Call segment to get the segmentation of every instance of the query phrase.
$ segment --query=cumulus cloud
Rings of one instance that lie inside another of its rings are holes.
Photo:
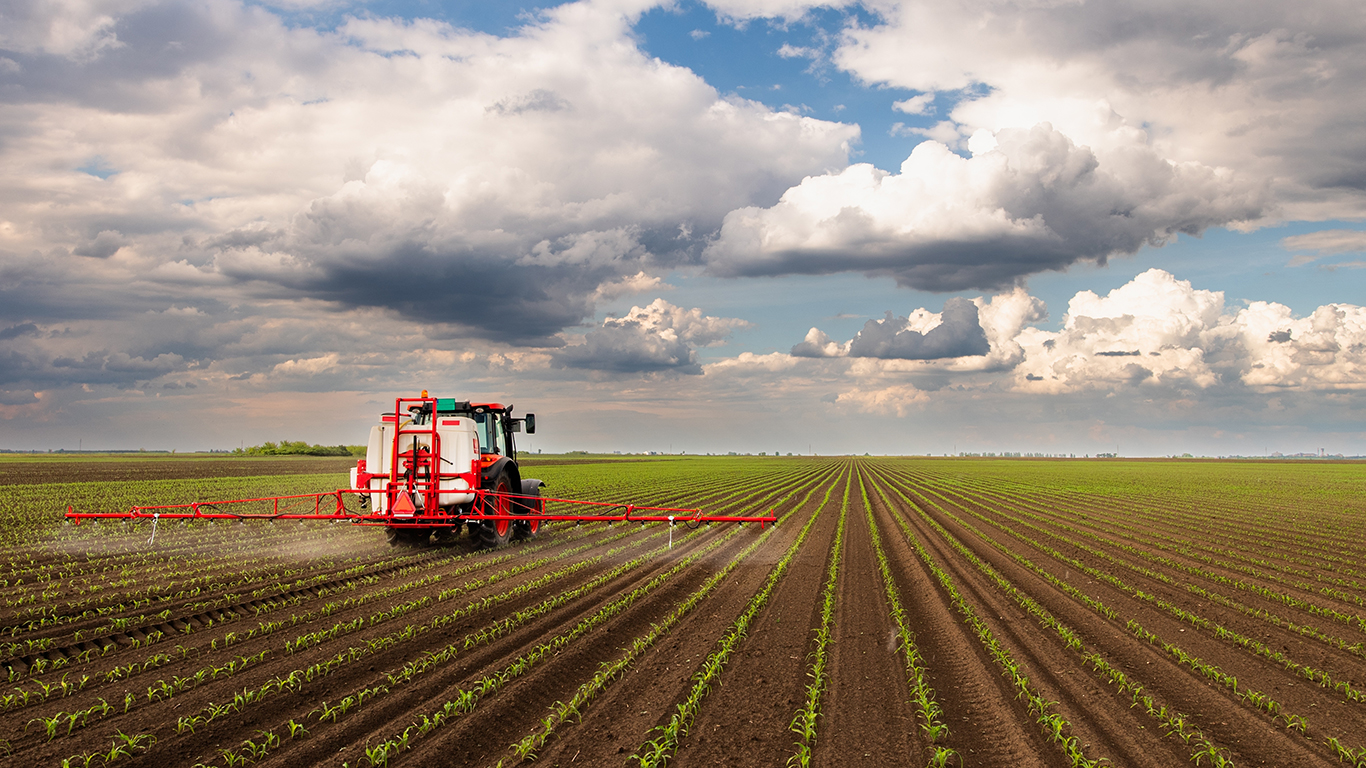
[[[593,296],[594,302],[602,300],[609,300],[629,295],[647,293],[652,291],[669,290],[673,287],[663,282],[663,279],[641,271],[633,275],[624,277],[618,280],[604,283],[598,287]]]
[[[108,258],[118,252],[127,242],[117,231],[106,230],[101,232],[93,239],[88,242],[78,246],[73,251],[76,255],[102,259]]]
[[[1309,317],[1295,318],[1287,306],[1269,302],[1254,302],[1240,312],[1221,334],[1247,351],[1246,357],[1239,361],[1237,372],[1242,383],[1263,391],[1294,390],[1358,392],[1366,389],[1366,307],[1334,303],[1318,307]]]
[[[948,3],[879,2],[877,23],[846,26],[833,61],[863,81],[943,95],[957,102],[944,126],[961,137],[1048,122],[1079,144],[1093,148],[1105,166],[1110,150],[1138,145],[1169,161],[1232,169],[1251,183],[1270,185],[1273,216],[1319,220],[1357,216],[1366,190],[1366,145],[1358,117],[1366,92],[1366,20],[1354,6],[1323,0],[1292,4],[1262,0],[1231,5],[1221,0],[1135,6],[1111,2],[1045,3],[987,0]]]
[[[1366,133],[1360,129],[1360,104],[1366,103],[1366,19],[1353,7],[1324,0],[1293,4],[1262,0],[1232,7],[1222,0],[1131,7],[1111,2],[1043,3],[989,0],[931,3],[892,1],[870,4],[872,22],[843,23],[831,60],[862,82],[918,92],[892,107],[919,116],[937,104],[945,118],[929,126],[892,125],[893,136],[924,136],[943,147],[922,145],[897,175],[862,166],[805,180],[771,208],[752,207],[734,212],[707,257],[718,275],[822,273],[847,269],[894,276],[903,284],[928,290],[997,289],[1032,273],[1163,244],[1178,232],[1194,234],[1219,226],[1246,228],[1286,220],[1356,219],[1366,201]],[[713,7],[734,18],[791,17],[818,3],[717,0]],[[1011,138],[1049,125],[1055,135],[1046,143]],[[992,140],[1001,143],[999,166],[985,160]],[[1292,266],[1318,259],[1301,253]],[[961,161],[949,151],[973,154]]]
[[[893,108],[897,110],[908,114],[919,115],[932,113],[933,109],[934,94],[922,94],[905,100],[899,101],[893,103]]]
[[[964,404],[970,396],[978,407],[1010,411],[1044,403],[1076,403],[1080,413],[1100,413],[1164,403],[1194,420],[1203,409],[1209,417],[1247,419],[1268,407],[1267,395],[1295,397],[1303,404],[1323,395],[1366,391],[1366,307],[1329,303],[1300,318],[1284,305],[1254,300],[1241,309],[1228,308],[1223,292],[1199,289],[1163,270],[1151,269],[1104,295],[1084,290],[1072,296],[1059,331],[1039,327],[1049,314],[1043,302],[1020,287],[988,298],[951,299],[940,314],[923,309],[871,322],[851,341],[840,343],[814,327],[787,357],[812,391],[822,386],[836,390],[825,401],[857,412],[903,416],[919,412],[927,402]],[[969,340],[961,347],[947,345],[942,358],[907,359],[906,348],[919,353],[932,346],[937,330],[947,339]]]
[[[1189,281],[1181,281],[1164,271],[1153,268],[1103,298],[1087,290],[1073,296],[1060,333],[1026,328],[1018,340],[1026,355],[1016,372],[1019,379],[1036,391],[1060,392],[1093,387],[1107,388],[1126,383],[1175,383],[1204,388],[1220,382],[1218,373],[1208,365],[1202,335],[1219,325],[1224,307],[1223,293],[1193,289]]]
[[[983,355],[989,351],[987,338],[978,320],[978,310],[975,304],[963,298],[953,298],[946,302],[937,324],[923,331],[917,330],[912,320],[904,317],[895,317],[888,311],[884,320],[870,320],[850,343],[848,354],[853,357],[869,357],[883,359],[921,360]]]
[[[823,331],[814,327],[789,353],[794,357],[819,358],[868,358],[884,361],[950,361],[948,366],[936,366],[936,370],[967,371],[1011,369],[1023,359],[1023,351],[1016,339],[1024,328],[1047,317],[1046,307],[1042,301],[1029,295],[1025,289],[1017,288],[989,299],[979,297],[974,299],[952,298],[946,301],[942,312],[934,313],[921,307],[902,318],[887,310],[882,320],[869,320],[854,338],[844,343],[835,342]],[[896,370],[906,370],[904,366],[892,364]]]
[[[1138,144],[1100,158],[1090,147],[1080,146],[1046,123],[1027,129],[1005,129],[974,142],[973,156],[965,158],[933,140],[919,144],[895,175],[861,163],[836,173],[804,179],[771,208],[748,207],[728,213],[719,237],[705,252],[710,269],[726,275],[816,274],[850,270],[895,277],[900,284],[921,290],[999,289],[1038,271],[1062,269],[1081,259],[1103,263],[1109,255],[1133,253],[1146,244],[1162,244],[1179,232],[1197,234],[1206,228],[1260,215],[1261,195],[1223,171],[1194,163],[1171,163]]]
[[[750,326],[748,322],[737,319],[705,316],[699,308],[685,309],[672,305],[661,298],[644,307],[635,306],[622,318],[606,318],[602,326],[585,334],[584,343],[565,347],[551,354],[551,362],[557,367],[587,369],[618,373],[644,373],[667,372],[698,375],[704,373],[697,359],[695,347],[720,344],[733,330]]]
[[[1017,385],[1028,392],[1055,393],[1129,386],[1186,388],[1196,390],[1222,389],[1327,391],[1366,389],[1366,308],[1336,303],[1320,307],[1307,318],[1295,318],[1287,306],[1257,301],[1234,313],[1226,312],[1223,292],[1196,289],[1162,270],[1153,269],[1103,297],[1088,291],[1078,293],[1070,302],[1063,329],[1056,333],[1028,327],[1016,338],[1026,355],[1015,371]]]
[[[816,327],[812,327],[808,332],[804,340],[791,348],[790,354],[795,357],[819,358],[844,356],[848,354],[848,343],[842,344],[833,341],[827,334]]]
[[[352,18],[332,32],[292,26],[260,6],[227,0],[209,6],[169,2],[50,4],[21,2],[5,12],[0,51],[14,66],[0,68],[0,97],[7,115],[0,151],[0,209],[5,210],[5,261],[14,266],[36,251],[47,259],[41,275],[9,272],[29,319],[65,317],[76,294],[87,312],[114,316],[189,290],[227,304],[292,296],[324,300],[336,308],[381,308],[445,334],[519,345],[554,345],[559,331],[593,315],[595,302],[641,287],[635,276],[690,262],[730,209],[773,198],[804,175],[844,164],[858,128],[796,115],[720,94],[693,72],[653,59],[639,48],[630,29],[642,8],[618,9],[609,3],[576,2],[545,11],[505,38],[425,20]],[[111,283],[129,287],[117,297],[100,290]]]
[[[23,335],[34,334],[39,331],[35,323],[22,323],[0,330],[0,341],[4,341],[16,338]]]

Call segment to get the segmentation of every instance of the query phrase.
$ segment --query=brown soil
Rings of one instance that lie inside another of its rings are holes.
[[[356,457],[320,457],[299,456],[245,459],[220,458],[200,459],[159,459],[145,460],[123,459],[104,461],[92,459],[79,459],[63,461],[20,461],[0,462],[0,486],[80,482],[116,482],[146,480],[164,480],[304,474],[346,473],[356,465]]]
[[[651,587],[631,605],[483,696],[476,705],[388,756],[389,765],[514,765],[510,745],[538,730],[546,717],[761,536],[769,534],[714,590],[557,731],[535,757],[544,765],[626,765],[686,699],[703,662],[764,584],[832,485],[835,490],[705,699],[670,762],[678,766],[786,765],[798,738],[789,725],[805,697],[823,590],[846,484],[850,487],[827,671],[812,759],[814,765],[926,765],[933,749],[921,728],[872,541],[871,514],[949,735],[938,743],[958,753],[951,765],[1041,767],[1070,765],[915,548],[919,542],[1066,727],[1088,758],[1139,768],[1191,765],[1194,747],[1169,734],[964,554],[954,540],[1077,635],[1084,647],[1129,675],[1162,705],[1187,714],[1208,740],[1238,765],[1338,766],[1329,738],[1355,748],[1366,741],[1366,707],[1339,689],[1315,685],[1294,671],[1075,567],[1077,561],[1361,689],[1366,683],[1364,654],[1200,597],[1186,588],[1193,585],[1354,644],[1366,641],[1362,629],[1229,583],[1233,578],[1348,611],[1352,586],[1331,595],[1287,586],[1282,579],[1348,579],[1347,565],[1287,547],[1230,547],[1237,530],[1206,538],[1230,550],[1220,564],[1194,545],[1200,535],[1125,502],[1063,492],[1033,495],[962,481],[943,464],[841,459],[753,464],[744,479],[700,473],[693,485],[638,483],[639,501],[776,509],[785,522],[772,531],[716,525],[697,532],[653,526],[553,525],[539,539],[492,551],[476,549],[467,537],[421,550],[391,549],[378,531],[325,525],[168,527],[150,550],[145,533],[108,528],[7,551],[9,566],[0,565],[0,671],[10,671],[0,728],[12,765],[59,765],[69,757],[110,752],[121,735],[152,734],[157,743],[119,765],[225,765],[248,741],[263,746],[258,765],[370,765],[366,750],[398,736],[468,690],[637,588]],[[1127,629],[1132,620],[1309,721],[1303,736]],[[282,474],[286,466],[319,473],[323,459],[191,460],[173,463],[189,472]],[[176,726],[248,692],[333,659],[331,667],[206,722]],[[1143,542],[1154,552],[1179,535],[1193,543],[1161,555],[1226,579],[1161,566],[1126,549]],[[655,550],[652,558],[547,611],[541,601],[590,585],[618,566]],[[405,683],[389,676],[453,644],[458,653]],[[1032,565],[1111,607],[1119,618],[1109,619],[1045,579]],[[365,700],[331,722],[319,714],[363,692]],[[0,464],[0,483],[37,482],[40,474],[11,474]],[[1164,574],[1165,580],[1122,566],[1121,559]],[[108,472],[153,470],[110,461]],[[294,646],[302,637],[333,630],[335,636]],[[1057,550],[1057,556],[1023,541],[1013,531]],[[291,739],[290,722],[308,730]]]

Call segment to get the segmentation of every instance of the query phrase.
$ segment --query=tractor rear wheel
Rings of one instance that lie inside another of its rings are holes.
[[[430,536],[430,529],[424,528],[406,528],[388,527],[386,531],[386,538],[391,546],[398,546],[419,547],[427,544]]]
[[[499,496],[485,497],[483,511],[484,515],[506,515],[514,513],[514,503],[505,494],[512,493],[511,481],[507,472],[502,470],[489,489]],[[484,522],[480,532],[480,543],[487,547],[494,548],[507,544],[513,533],[513,520],[490,520]]]

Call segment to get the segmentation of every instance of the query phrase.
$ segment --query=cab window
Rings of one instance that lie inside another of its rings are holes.
[[[500,428],[498,413],[473,413],[473,418],[476,423],[476,431],[480,444],[481,452],[506,455],[505,438]]]

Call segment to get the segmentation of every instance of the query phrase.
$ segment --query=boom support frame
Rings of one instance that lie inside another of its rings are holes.
[[[346,497],[353,496],[368,500],[369,490],[340,489],[321,493],[265,497],[169,505],[133,506],[126,512],[77,512],[70,505],[64,517],[75,524],[105,519],[136,520],[176,519],[193,520],[314,520],[346,521],[355,525],[403,528],[451,528],[468,521],[538,521],[542,523],[561,521],[590,522],[679,522],[691,525],[703,523],[758,523],[762,527],[776,523],[776,515],[771,511],[766,515],[729,515],[703,514],[700,509],[662,507],[554,498],[475,489],[476,499],[470,509],[497,509],[500,505],[486,503],[502,498],[537,506],[542,504],[571,505],[571,509],[592,508],[596,511],[550,512],[535,514],[507,514],[423,515],[419,508],[409,515],[387,511],[383,513],[352,511],[346,507]],[[256,508],[270,503],[270,512],[234,512],[231,507],[251,505]],[[518,509],[518,504],[509,504],[507,508]]]

